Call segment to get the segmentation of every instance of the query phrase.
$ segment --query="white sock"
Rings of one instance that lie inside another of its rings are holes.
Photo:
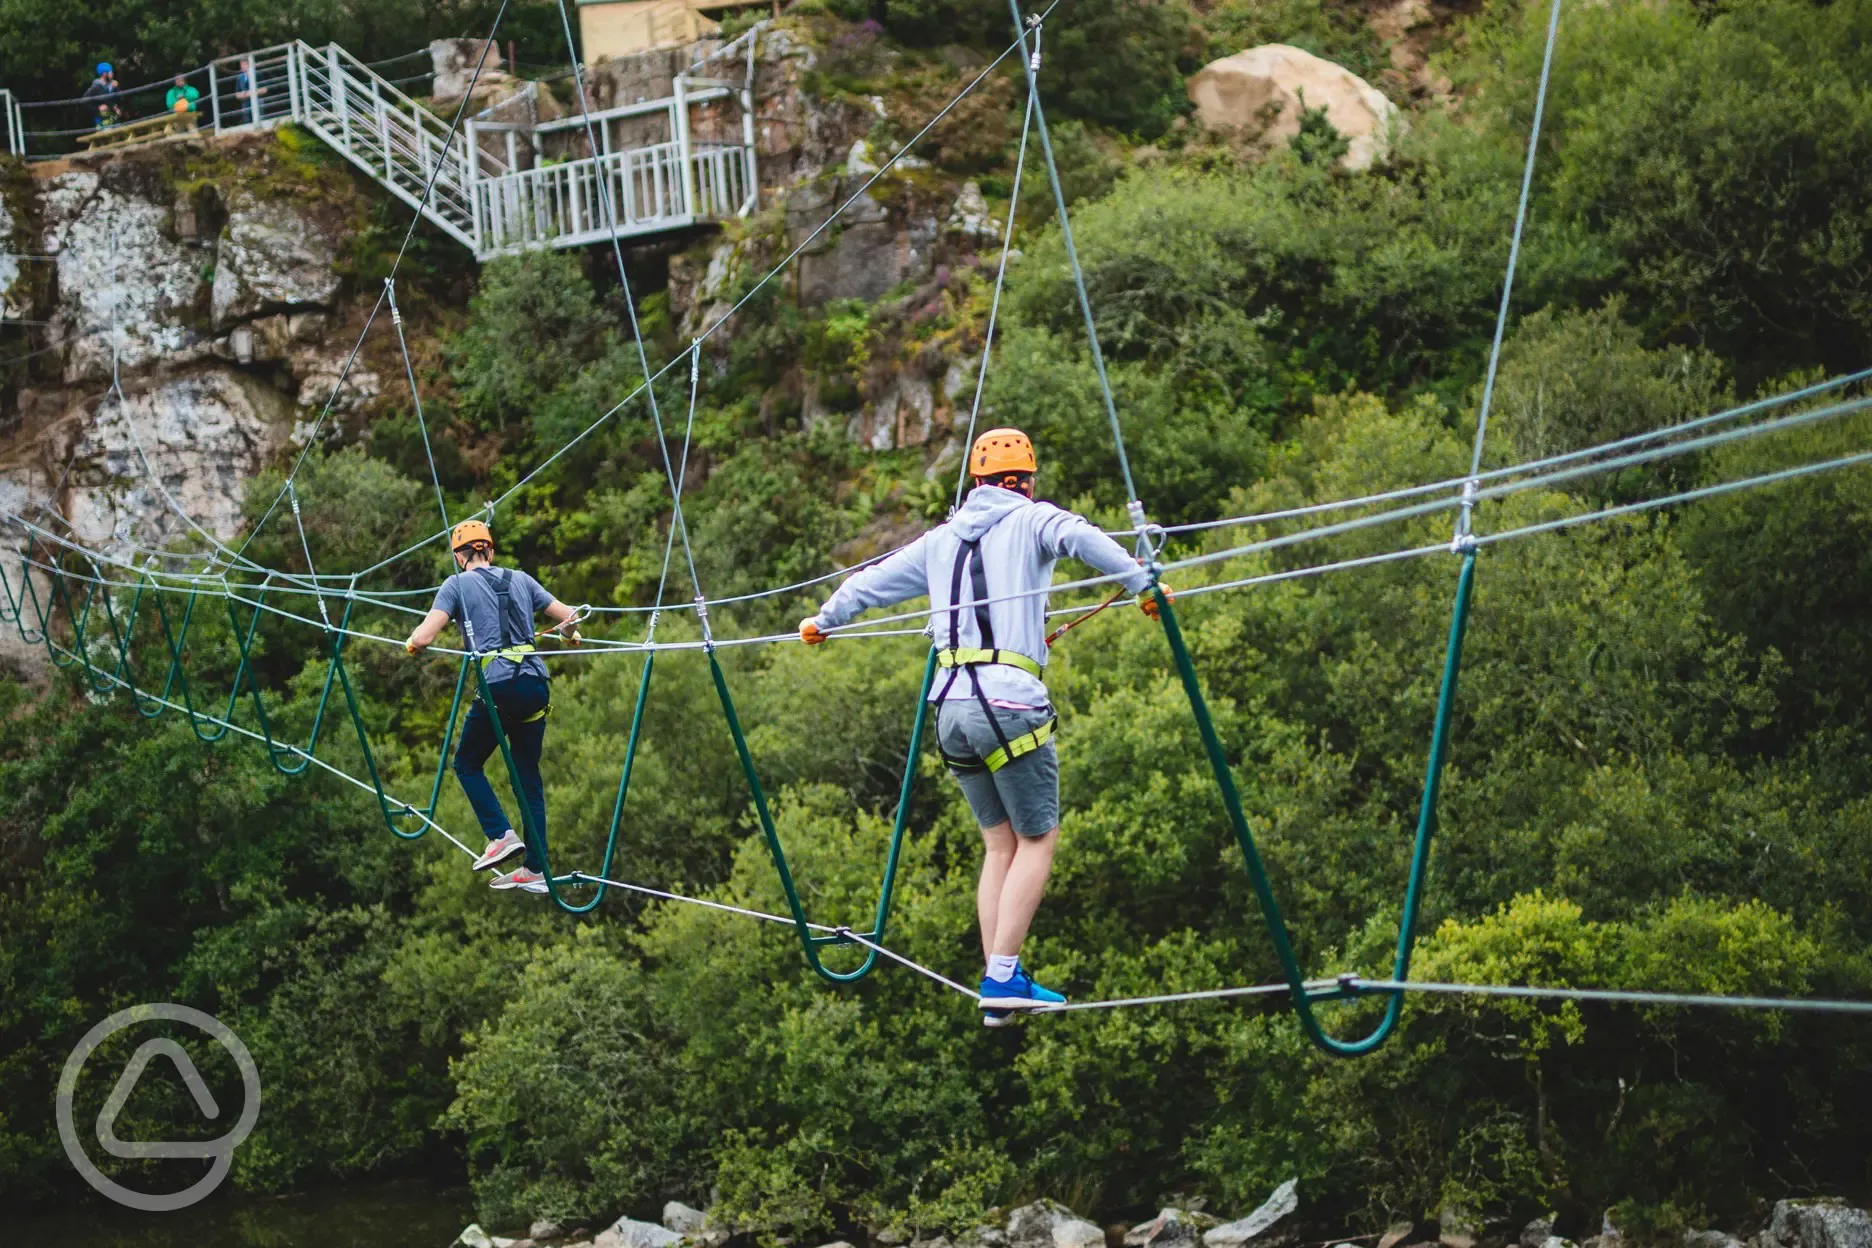
[[[997,981],[1006,981],[1012,978],[1019,966],[1019,956],[991,955],[987,961],[987,978]]]

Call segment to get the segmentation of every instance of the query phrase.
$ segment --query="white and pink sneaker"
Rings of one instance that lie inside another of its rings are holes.
[[[476,871],[486,870],[525,850],[524,841],[510,828],[500,837],[489,841],[485,852],[475,859],[472,869]]]

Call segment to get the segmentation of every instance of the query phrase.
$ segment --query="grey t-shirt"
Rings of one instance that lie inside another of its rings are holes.
[[[485,652],[519,644],[531,644],[535,630],[534,614],[549,605],[554,599],[534,578],[522,571],[512,569],[509,589],[514,617],[525,622],[523,636],[503,638],[500,599],[496,582],[504,569],[482,567],[451,576],[440,588],[432,608],[444,612],[460,626],[465,618],[472,625],[475,650]],[[547,666],[539,655],[530,655],[517,662],[498,658],[488,663],[486,671],[490,683],[512,678],[517,674],[547,678]],[[465,641],[468,629],[462,628]]]

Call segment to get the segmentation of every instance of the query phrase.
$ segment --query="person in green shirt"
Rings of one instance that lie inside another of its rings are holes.
[[[187,83],[185,74],[178,73],[174,79],[174,84],[165,95],[165,108],[170,112],[183,111],[192,112],[196,110],[200,94],[198,89]]]

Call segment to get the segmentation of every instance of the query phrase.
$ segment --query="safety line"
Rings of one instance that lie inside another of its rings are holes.
[[[1567,452],[1483,472],[1471,477],[1457,477],[1354,497],[1245,516],[1170,526],[1152,526],[1151,532],[1175,535],[1297,518],[1447,492],[1474,480],[1481,483],[1544,473],[1550,468],[1593,460],[1599,455],[1666,439],[1872,379],[1872,367],[1778,395],[1767,396],[1733,408]],[[714,601],[719,605],[777,596],[825,583],[872,565],[897,552],[893,549],[843,568],[790,584]],[[432,595],[439,586],[410,590],[372,591],[375,596],[393,595],[417,596]],[[1855,406],[1837,405],[1816,410],[1816,418],[1826,418],[1859,409]],[[646,613],[652,608],[625,606],[596,608],[600,614]],[[1713,444],[1697,439],[1683,445],[1683,451],[1661,452],[1675,455]],[[1603,466],[1553,479],[1567,479],[1609,470]],[[1619,459],[1619,466],[1648,462],[1654,457]],[[1137,529],[1107,531],[1112,537],[1135,536]],[[1763,424],[1747,427],[1767,432],[1784,426]],[[679,605],[671,610],[690,609]]]
[[[1345,975],[1336,982],[1358,992],[1389,995],[1411,992],[1545,1000],[1587,1001],[1656,1006],[1724,1008],[1819,1013],[1840,1013],[1872,1016],[1872,1001],[1805,998],[1781,998],[1623,990],[1589,989],[1420,981],[1377,980]]]
[[[646,395],[672,497],[672,533],[679,533],[697,597],[702,593],[696,581],[694,557],[681,504],[681,493],[671,460],[652,373],[621,248],[609,177],[600,170],[596,179],[601,209],[607,229]],[[599,160],[603,151],[596,136],[578,52],[565,2],[558,0],[558,8],[589,150],[594,161]],[[699,364],[699,346],[692,343],[689,418],[692,429]]]
[[[1018,40],[997,56],[895,153],[886,159],[873,175],[823,221],[812,233],[766,272],[720,321],[703,329],[695,341],[706,342],[723,329],[739,311],[812,244],[850,207],[910,152],[912,148],[997,69],[1004,60],[1024,45]],[[637,387],[487,505],[491,508],[500,506],[598,428],[676,366],[681,355],[662,365],[650,379]],[[357,575],[364,577],[404,558],[446,536],[444,529],[363,570]],[[1041,18],[1051,13],[1064,0],[1052,0]]]
[[[1556,46],[1561,0],[1552,0],[1544,53],[1526,155],[1510,250],[1485,378],[1472,454],[1471,476],[1480,469],[1492,400],[1531,194],[1531,189]],[[1469,533],[1470,512],[1466,508],[1462,515],[1462,534]]]
[[[1032,34],[1034,45],[1031,55],[1022,56],[1030,104],[1038,127],[1041,149],[1053,194],[1062,241],[1085,324],[1090,356],[1098,379],[1104,408],[1111,428],[1118,465],[1134,524],[1141,525],[1143,514],[1128,457],[1080,260],[1076,249],[1068,209],[1038,88],[1038,73],[1041,62],[1040,42],[1045,15],[1030,19],[1024,17],[1019,0],[1007,0],[1022,54],[1026,54],[1028,34]]]
[[[1242,516],[1167,526],[1153,526],[1153,532],[1176,535],[1297,518],[1448,491],[1472,479],[1480,483],[1542,472],[1547,468],[1588,460],[1606,453],[1662,440],[1871,380],[1872,367],[1681,422],[1641,432],[1580,449],[1481,472],[1472,478],[1458,477],[1355,497]],[[895,549],[821,575],[785,585],[715,600],[717,606],[778,596],[832,581],[888,558]],[[383,599],[397,597],[433,597],[440,585],[417,588],[359,591],[358,598],[394,608]],[[648,614],[657,608],[638,606],[595,607],[598,614]],[[203,556],[138,546],[139,550],[167,559],[198,558]],[[1135,536],[1137,529],[1107,530],[1109,537]],[[330,574],[319,579],[351,580],[347,574]],[[281,574],[300,584],[307,580],[302,574]],[[280,592],[312,594],[311,590],[284,589]],[[678,604],[664,609],[685,611],[689,607]],[[1826,408],[1826,414],[1836,414],[1843,409]]]
[[[1033,119],[1034,94],[1030,91],[1023,122],[1003,236],[1000,261],[997,269],[966,432],[961,443],[962,452],[952,510],[960,507],[967,479],[974,435],[985,387],[1010,254]]]
[[[393,276],[384,279],[385,291],[416,416],[441,520],[445,527],[450,523],[428,432],[420,395],[406,341],[402,315],[397,304]]]
[[[1477,537],[1478,544],[1486,545],[1684,503],[1871,462],[1872,451],[1820,461],[1622,505],[1572,515]],[[1405,559],[1447,550],[1444,544],[1397,550],[1178,590],[1178,599]],[[915,636],[924,629],[883,629],[880,624],[927,618],[928,608],[860,622],[830,631],[830,635],[848,638]],[[592,658],[602,653],[706,649],[709,643],[701,640],[646,644],[588,639],[583,648]],[[1294,541],[1279,538],[1165,564],[1166,571],[1197,567],[1292,545]],[[1120,579],[1114,575],[1053,584],[1045,589],[993,598],[993,602],[1106,585]],[[292,621],[322,628],[321,622],[229,591],[229,599]],[[81,582],[130,589],[132,584],[92,577],[21,556],[22,561],[49,573],[54,571]],[[792,632],[712,640],[719,647],[771,644],[795,640]],[[34,534],[69,547],[76,553],[93,554],[15,516],[12,521]],[[399,639],[351,629],[333,628],[344,635],[399,646]],[[584,657],[579,649],[551,653],[551,660]],[[437,646],[431,652],[458,656],[466,652]],[[180,587],[162,587],[167,593],[191,592]],[[1447,510],[1455,501],[1443,499],[1436,507]],[[1089,608],[1068,607],[1050,614],[1061,614]],[[100,561],[125,566],[104,556],[94,555]],[[1483,497],[1501,496],[1484,491]]]
[[[331,410],[383,302],[384,294],[379,299],[339,373],[330,398],[308,434],[306,443],[287,478],[287,484],[291,483],[317,440],[318,431]],[[490,26],[489,32],[443,143],[446,152],[453,144],[497,34],[510,0],[501,0]],[[421,220],[430,196],[446,164],[439,159],[432,170],[414,209],[411,220],[386,279],[386,296]],[[234,555],[238,560],[276,508],[286,491],[284,486],[259,523],[255,525]],[[446,513],[443,533],[448,530]]]

